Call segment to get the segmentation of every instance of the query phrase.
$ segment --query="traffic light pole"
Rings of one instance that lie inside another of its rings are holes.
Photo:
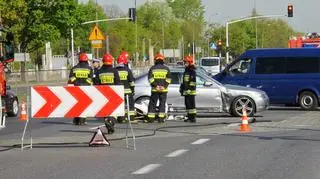
[[[82,23],[82,25],[95,23],[102,22],[111,21],[124,20],[128,20],[132,18],[112,18],[110,19],[105,19],[99,20],[89,21]]]
[[[226,49],[227,47],[226,52],[226,62],[228,65],[229,61],[229,31],[228,33],[229,29],[229,25],[235,23],[244,21],[254,19],[263,18],[280,17],[286,17],[286,15],[264,15],[262,16],[257,16],[251,17],[247,17],[232,21],[226,21]]]

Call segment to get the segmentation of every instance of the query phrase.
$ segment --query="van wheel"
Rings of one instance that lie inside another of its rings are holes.
[[[308,91],[304,91],[306,92],[301,93],[299,97],[299,104],[302,109],[308,110],[312,110],[317,108],[318,106],[318,101],[314,93]]]
[[[243,106],[246,106],[247,112],[247,116],[254,116],[255,110],[255,102],[250,98],[246,96],[240,96],[236,98],[235,98],[232,103],[230,111],[232,116],[238,117],[242,116],[242,110]]]

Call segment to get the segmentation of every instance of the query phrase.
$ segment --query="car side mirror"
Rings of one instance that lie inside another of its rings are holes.
[[[204,84],[204,86],[209,87],[213,85],[213,83],[211,82],[206,81]]]

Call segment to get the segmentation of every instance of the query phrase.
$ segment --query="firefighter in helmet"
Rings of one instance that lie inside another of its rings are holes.
[[[129,53],[125,51],[122,51],[120,55],[120,56],[124,56],[126,59],[124,65],[130,69],[131,69],[131,66],[129,64]]]
[[[121,82],[124,86],[125,100],[127,100],[127,97],[125,96],[128,96],[129,101],[126,101],[126,103],[129,102],[129,110],[130,120],[133,121],[134,121],[135,116],[134,103],[134,87],[135,87],[133,74],[131,70],[125,65],[128,64],[128,59],[127,61],[128,55],[126,54],[122,54],[118,57],[117,61],[117,65],[116,68],[118,72],[120,79]],[[125,117],[118,117],[118,122],[121,123],[125,121]]]
[[[186,56],[185,58],[184,56],[185,70],[183,76],[183,81],[181,85],[180,86],[180,94],[184,96],[185,100],[185,104],[187,113],[187,119],[183,120],[186,122],[190,122],[195,123],[196,121],[195,116],[196,118],[195,94],[196,96],[196,74],[193,57],[191,56]]]
[[[171,78],[170,71],[168,67],[164,65],[164,56],[158,53],[155,57],[155,65],[150,68],[148,75],[149,82],[151,86],[151,99],[149,103],[148,110],[148,120],[144,122],[150,122],[150,123],[154,122],[154,121],[156,117],[156,105],[159,99],[159,106],[158,121],[159,123],[163,123],[166,116],[165,110],[165,106],[167,98],[168,86],[171,82]]]
[[[119,85],[121,84],[119,76],[117,70],[113,67],[113,63],[114,59],[112,55],[108,54],[105,54],[103,57],[103,63],[102,67],[98,70],[97,75],[97,77],[95,81],[95,85]],[[110,134],[114,133],[115,118],[112,116],[108,116],[103,120],[105,121],[105,125],[108,131],[108,134]]]
[[[72,84],[75,86],[85,86],[92,85],[93,83],[93,73],[92,69],[89,65],[88,62],[88,58],[86,54],[84,53],[80,53],[79,56],[79,63],[72,68],[69,75],[69,79],[68,84]],[[76,117],[75,119],[74,117],[73,123],[76,125],[82,125],[86,124],[86,118],[80,117]]]

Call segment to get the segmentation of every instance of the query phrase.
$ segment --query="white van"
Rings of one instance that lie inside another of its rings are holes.
[[[220,66],[221,62],[219,57],[202,57],[201,59],[200,57],[199,65],[205,69],[210,75],[214,75],[220,72],[221,70]]]

